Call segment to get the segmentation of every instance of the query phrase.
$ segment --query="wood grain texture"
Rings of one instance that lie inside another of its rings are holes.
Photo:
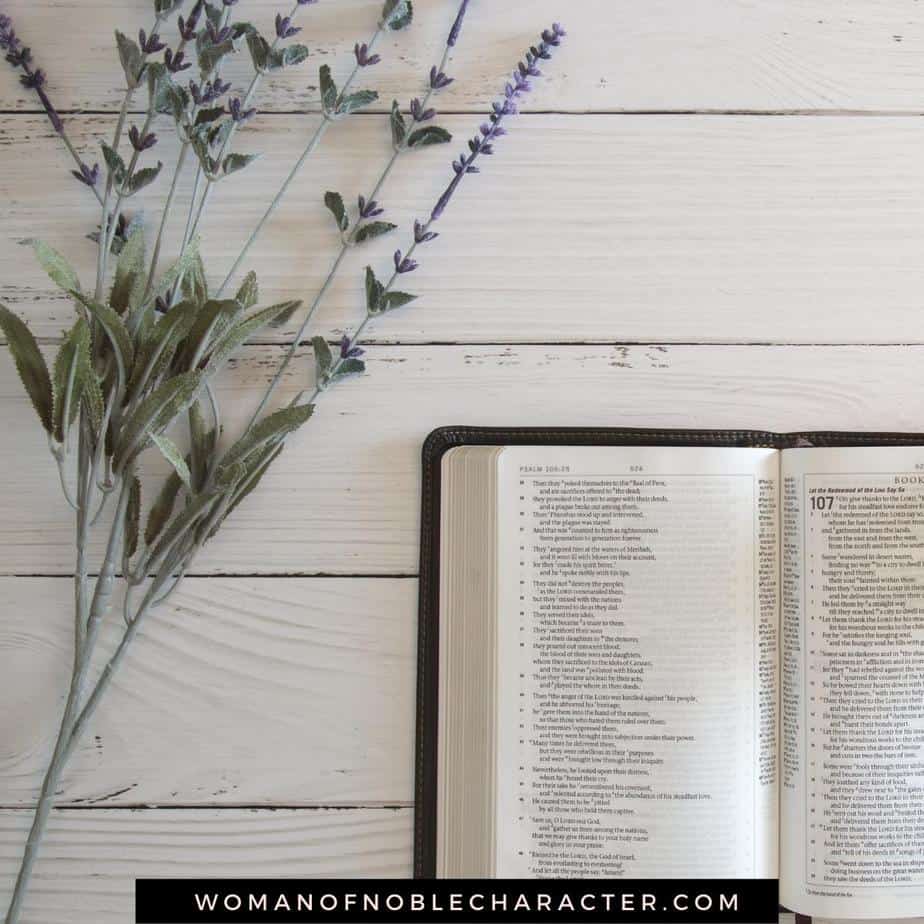
[[[372,337],[386,341],[883,342],[921,342],[920,294],[924,286],[924,121],[899,118],[636,117],[536,115],[523,117],[481,174],[465,184],[441,223],[443,236],[421,252],[421,267],[406,283],[422,299],[372,326]],[[20,243],[32,234],[63,248],[86,280],[93,276],[96,249],[84,236],[99,221],[95,201],[69,177],[64,154],[42,120],[19,116],[0,129],[5,168],[0,174],[4,214],[0,222],[0,298],[29,320],[36,335],[56,338],[72,317],[72,310]],[[333,127],[245,264],[260,270],[264,300],[315,296],[340,244],[332,220],[321,200],[325,189],[368,193],[388,154],[388,131],[383,117],[368,117]],[[203,247],[213,279],[220,282],[318,117],[268,118],[241,136],[240,150],[265,150],[266,156],[217,191],[205,221]],[[355,325],[363,311],[362,270],[367,262],[387,272],[394,247],[406,247],[412,219],[426,214],[449,176],[447,161],[457,148],[441,146],[402,159],[382,193],[389,217],[402,229],[349,254],[317,317],[317,329],[332,334]],[[80,118],[77,138],[83,146],[109,119]],[[161,182],[137,203],[156,221]],[[446,123],[462,137],[473,127],[473,117],[454,116]],[[172,164],[172,151],[165,141],[157,156]],[[178,213],[172,231],[178,234],[184,216]]]
[[[430,429],[446,424],[726,427],[921,430],[920,372],[924,347],[617,347],[585,346],[513,346],[375,347],[368,352],[368,374],[343,383],[324,395],[316,414],[193,567],[195,573],[406,574],[416,572],[420,446]],[[0,565],[5,573],[69,573],[72,568],[72,524],[56,491],[54,466],[7,354],[0,355],[0,417],[18,438],[0,443],[0,467],[6,473],[0,495]],[[274,369],[280,347],[250,347],[219,387],[228,438],[239,431],[253,406],[258,387]],[[290,367],[280,400],[310,379],[309,358],[304,356]]]
[[[870,3],[863,0],[809,0],[796,4],[780,0],[703,0],[692,4],[660,0],[531,0],[530,4],[474,3],[453,66],[460,79],[446,99],[449,106],[468,109],[481,106],[539,29],[560,18],[569,29],[570,51],[529,105],[570,110],[823,109],[921,110],[924,106],[924,23],[915,0]],[[122,78],[110,38],[115,27],[133,35],[141,25],[149,29],[151,4],[145,0],[95,0],[90,7],[82,0],[13,0],[4,6],[50,72],[52,96],[63,109],[117,108]],[[329,62],[337,75],[347,72],[353,41],[365,39],[373,29],[382,0],[338,0],[302,14],[304,32],[299,36],[314,53],[302,68],[273,81],[259,104],[279,111],[317,106],[317,65]],[[384,101],[407,96],[422,70],[439,58],[457,0],[417,0],[417,18],[410,32],[387,37],[381,46],[385,59],[373,75]],[[8,73],[0,83],[1,108],[35,109],[35,102]],[[247,16],[270,35],[273,13],[290,5],[276,0],[250,0]],[[247,74],[246,52],[229,72],[237,78]]]
[[[411,803],[416,642],[416,580],[270,579],[190,579],[169,605],[146,624],[63,777],[59,805],[304,805],[407,804]],[[66,693],[72,653],[72,582],[66,579],[2,578],[0,585],[5,614],[0,626],[0,805],[10,808],[35,802]],[[118,609],[108,617],[94,663],[101,666],[114,649],[123,628]]]
[[[123,924],[134,919],[134,878],[139,877],[406,877],[410,875],[412,811],[408,810],[129,810],[57,811],[53,815],[22,919],[23,924],[49,924],[52,920],[72,924]],[[0,908],[5,908],[29,821],[26,810],[0,810]]]

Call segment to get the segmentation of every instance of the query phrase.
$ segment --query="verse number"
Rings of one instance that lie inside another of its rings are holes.
[[[817,495],[810,498],[812,511],[820,511],[832,509],[834,504],[834,497],[827,495]]]

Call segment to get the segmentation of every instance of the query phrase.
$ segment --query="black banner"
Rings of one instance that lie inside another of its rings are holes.
[[[196,922],[380,922],[479,922],[540,921],[544,918],[551,922],[644,921],[654,924],[680,922],[718,922],[722,924],[776,924],[778,917],[778,881],[772,880],[527,880],[185,879],[136,879],[136,924],[192,924]]]

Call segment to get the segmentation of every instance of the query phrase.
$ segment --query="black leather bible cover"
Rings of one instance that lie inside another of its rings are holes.
[[[773,448],[912,445],[924,444],[924,434],[885,432],[810,431],[783,433],[755,430],[693,430],[679,429],[471,427],[458,426],[435,429],[426,439],[422,453],[422,492],[420,548],[414,847],[414,878],[434,878],[436,869],[437,719],[439,644],[439,540],[442,455],[450,449],[462,445],[547,445],[584,446],[591,445],[761,447]]]

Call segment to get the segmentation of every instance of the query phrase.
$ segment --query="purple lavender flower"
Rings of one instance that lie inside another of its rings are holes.
[[[237,0],[222,0],[224,6],[227,7],[231,7],[235,5],[239,1]]]
[[[198,25],[198,21],[203,7],[203,0],[198,0],[191,10],[187,19],[185,21],[182,15],[178,17],[178,28],[180,36],[184,41],[189,42],[195,40]]]
[[[191,80],[188,85],[191,97],[196,105],[200,107],[212,102],[218,99],[226,93],[231,87],[231,83],[222,81],[221,78],[216,76],[212,81],[207,81],[201,84]]]
[[[169,47],[164,52],[164,63],[170,73],[178,73],[189,68],[192,63],[183,61],[185,56],[184,52],[179,50],[174,53]]]
[[[551,49],[559,46],[566,33],[557,22],[549,29],[543,31],[541,41],[526,52],[524,61],[519,62],[511,80],[505,85],[503,99],[493,104],[489,121],[481,126],[480,133],[468,142],[469,153],[462,155],[452,163],[454,177],[432,210],[428,225],[440,218],[464,176],[480,172],[474,161],[481,155],[489,155],[494,153],[493,143],[505,133],[502,122],[505,117],[517,114],[519,98],[532,90],[528,77],[541,75],[536,61],[551,59]]]
[[[99,177],[99,164],[95,162],[92,168],[85,163],[81,162],[79,170],[75,170],[71,171],[72,175],[80,182],[92,188],[95,187]]]
[[[428,231],[424,225],[419,220],[415,220],[414,225],[414,239],[416,244],[420,244],[427,243],[435,239],[440,235],[436,232]]]
[[[129,130],[128,135],[132,146],[135,151],[141,152],[154,146],[157,142],[157,137],[152,131],[142,135],[142,134],[134,124]]]
[[[454,47],[459,37],[466,12],[469,0],[463,0],[460,7],[457,17],[452,27],[446,44],[450,47]]]
[[[138,33],[140,51],[146,54],[154,54],[162,50],[166,47],[164,43],[160,41],[159,35],[154,31],[149,37],[143,28]]]
[[[291,16],[283,16],[277,12],[275,19],[275,28],[277,37],[281,39],[285,39],[293,36],[302,30],[300,27],[292,26]]]
[[[362,195],[358,195],[358,210],[361,218],[368,219],[376,217],[384,213],[384,209],[379,207],[377,200],[368,200]]]
[[[354,47],[354,56],[359,67],[369,67],[379,63],[381,59],[380,55],[376,54],[369,55],[369,49],[367,43],[357,43]]]
[[[445,88],[454,82],[454,78],[449,77],[435,66],[432,66],[430,73],[430,79],[429,84],[431,89],[438,90]]]
[[[233,121],[242,124],[249,120],[256,114],[256,108],[243,108],[243,103],[240,98],[234,97],[228,100],[228,111]]]
[[[348,335],[343,335],[340,344],[340,358],[343,359],[357,358],[364,355],[365,351],[358,346],[354,346]]]
[[[42,70],[37,68],[33,71],[31,66],[32,58],[31,50],[23,44],[16,34],[9,16],[0,13],[0,49],[7,50],[6,59],[13,67],[24,71],[19,80],[25,88],[34,90],[39,98],[45,112],[55,131],[60,135],[64,134],[63,124],[55,108],[52,104],[45,90],[46,75]]]
[[[319,0],[297,0],[297,5],[301,6],[314,4]]]
[[[436,110],[432,108],[424,109],[420,99],[416,98],[410,102],[410,112],[415,122],[423,122],[432,119],[436,114]]]
[[[232,31],[230,27],[226,26],[220,28],[215,26],[210,20],[207,24],[207,34],[211,43],[217,46],[231,37]]]
[[[400,249],[395,251],[393,258],[396,272],[399,274],[404,274],[412,272],[418,267],[418,263],[412,259],[402,256],[402,252]]]

